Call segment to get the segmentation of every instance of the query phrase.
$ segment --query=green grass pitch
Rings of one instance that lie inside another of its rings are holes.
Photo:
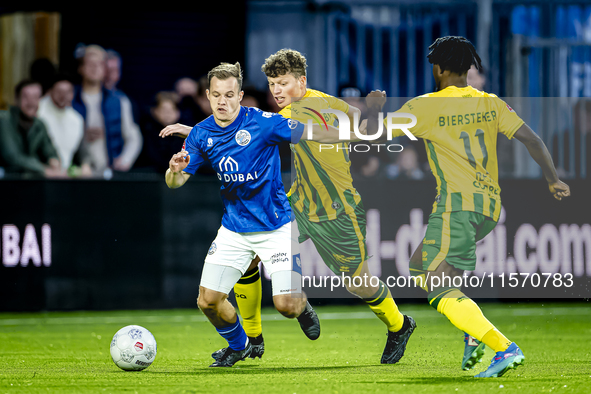
[[[463,347],[462,335],[448,320],[426,305],[402,304],[400,310],[415,317],[418,327],[410,340],[404,358],[396,365],[383,365],[379,363],[386,337],[385,327],[364,305],[317,307],[323,332],[317,341],[310,341],[304,336],[295,320],[285,319],[272,309],[263,310],[263,326],[266,350],[262,360],[246,360],[229,369],[207,368],[212,361],[210,354],[226,344],[198,310],[22,313],[0,314],[0,393],[22,392],[27,393],[47,392],[98,393],[290,393],[508,393],[591,393],[591,309],[588,303],[561,304],[540,302],[528,304],[481,304],[483,311],[498,328],[521,347],[526,357],[524,366],[495,379],[473,379],[473,375],[487,368],[493,354],[490,348],[474,371],[460,370]],[[158,353],[153,364],[142,372],[125,372],[117,368],[110,358],[109,347],[113,335],[119,328],[131,324],[143,325],[154,334],[158,344]]]

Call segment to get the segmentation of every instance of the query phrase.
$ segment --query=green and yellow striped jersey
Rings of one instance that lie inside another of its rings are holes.
[[[320,143],[303,140],[291,146],[294,158],[296,177],[288,194],[293,208],[306,215],[310,221],[317,222],[336,219],[341,213],[353,214],[361,199],[354,187],[350,171],[349,144],[345,142],[335,145],[335,149],[324,149],[320,152]],[[349,110],[349,104],[337,98],[313,89],[307,89],[306,93],[302,99],[287,106],[279,112],[284,117],[297,120],[305,124],[311,119],[319,121],[318,116],[323,109],[333,109],[341,111],[346,114]],[[323,118],[326,123],[334,126],[338,125],[337,117],[332,114],[323,114]]]
[[[417,119],[417,124],[408,130],[415,136],[424,139],[431,169],[437,181],[437,198],[433,205],[433,212],[474,211],[498,221],[501,209],[500,188],[498,183],[497,134],[501,133],[511,139],[524,122],[513,110],[510,106],[493,94],[480,91],[469,86],[462,88],[451,86],[440,91],[420,96],[409,101],[397,112],[414,114]],[[393,136],[404,136],[401,130],[394,130]],[[399,117],[392,123],[400,123]]]

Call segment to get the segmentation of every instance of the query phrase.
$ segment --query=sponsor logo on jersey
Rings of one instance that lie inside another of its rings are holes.
[[[269,112],[264,112],[263,111],[262,116],[266,118],[271,118],[273,115],[273,113]]]
[[[212,255],[216,252],[217,248],[216,244],[214,243],[216,242],[213,242],[210,247],[208,251],[208,255]]]
[[[296,120],[288,119],[288,125],[291,130],[295,130],[298,125],[300,123]]]
[[[506,104],[506,105],[510,112],[515,112],[512,108],[512,107],[508,105],[510,104]]]
[[[258,174],[256,171],[253,173],[238,173],[239,169],[239,165],[237,161],[230,156],[226,157],[224,156],[220,161],[218,165],[220,173],[219,171],[217,174],[219,181],[232,182],[243,182],[258,179]],[[232,172],[230,173],[222,173],[224,172]]]
[[[251,134],[246,130],[239,130],[236,135],[235,138],[236,142],[241,146],[246,146],[251,140]]]
[[[280,262],[284,262],[289,260],[288,255],[287,253],[279,252],[280,253],[276,253],[271,256],[271,264],[279,263]]]
[[[238,162],[229,156],[226,159],[225,155],[221,160],[219,164],[220,171],[238,171],[239,167]]]

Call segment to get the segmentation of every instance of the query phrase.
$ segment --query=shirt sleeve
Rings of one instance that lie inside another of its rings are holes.
[[[188,166],[185,168],[184,172],[194,175],[197,170],[205,161],[205,157],[203,152],[200,147],[199,141],[194,137],[199,133],[196,125],[191,131],[189,135],[186,139],[183,145],[183,149],[189,153],[190,159]]]
[[[407,130],[414,136],[418,138],[424,138],[428,129],[423,126],[425,122],[421,122],[420,108],[426,99],[426,98],[421,99],[421,102],[416,98],[406,102],[400,109],[394,112],[397,116],[390,116],[392,124],[398,124],[411,123],[412,119],[403,115],[406,114],[410,114],[415,116],[417,120],[416,125]],[[394,128],[392,131],[392,138],[400,137],[407,135],[399,128]],[[384,113],[384,118],[383,122],[384,126],[383,133],[387,133],[388,117],[388,113]]]
[[[348,103],[342,100],[332,96],[328,96],[328,100],[330,108],[333,109],[338,110],[346,114],[348,113],[350,107]]]
[[[298,143],[302,136],[304,131],[304,125],[300,122],[294,119],[290,119],[286,118],[282,115],[273,113],[263,113],[261,119],[263,119],[263,123],[272,129],[270,136],[270,142],[274,144],[278,144],[282,142]],[[271,114],[267,119],[265,114]]]
[[[507,103],[500,99],[496,99],[500,102],[497,106],[498,110],[498,132],[505,135],[508,139],[512,139],[517,130],[525,123],[515,112]]]

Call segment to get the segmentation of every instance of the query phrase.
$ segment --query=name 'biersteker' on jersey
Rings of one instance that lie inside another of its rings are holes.
[[[221,195],[224,207],[222,226],[235,232],[249,232],[272,231],[291,221],[291,208],[285,192],[281,177],[281,163],[278,144],[285,141],[295,143],[299,141],[304,131],[304,125],[275,113],[264,112],[257,108],[241,107],[237,118],[228,126],[220,127],[211,116],[193,127],[185,142],[184,149],[190,154],[190,162],[184,172],[192,174],[206,161],[210,162],[221,183]]]

